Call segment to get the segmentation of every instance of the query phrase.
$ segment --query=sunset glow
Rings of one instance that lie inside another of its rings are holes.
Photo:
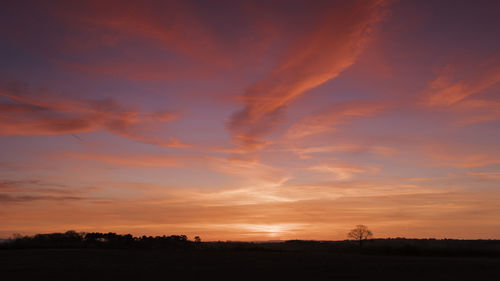
[[[78,5],[72,1],[11,1],[2,5],[0,17],[0,239],[19,234],[76,231],[130,233],[134,235],[186,234],[191,239],[197,234],[204,240],[259,240],[304,239],[330,240],[345,239],[348,231],[360,223],[369,226],[375,237],[500,238],[500,4],[495,1],[80,1]]]

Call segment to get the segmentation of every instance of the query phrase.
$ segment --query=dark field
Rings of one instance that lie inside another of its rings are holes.
[[[450,257],[386,256],[349,253],[336,253],[324,251],[275,251],[251,250],[183,250],[179,251],[134,249],[0,249],[0,280],[472,280],[500,280],[500,259],[496,257]]]

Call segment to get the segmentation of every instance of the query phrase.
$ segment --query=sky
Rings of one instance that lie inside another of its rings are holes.
[[[500,239],[500,26],[498,1],[280,1],[10,1],[2,4],[0,26],[0,237],[69,231],[130,233],[136,235],[186,234],[190,238],[198,235],[204,240],[235,240],[250,241],[297,239],[342,240],[355,225],[366,224],[377,237]]]

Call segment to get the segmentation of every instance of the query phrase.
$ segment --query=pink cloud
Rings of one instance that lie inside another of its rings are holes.
[[[0,90],[0,95],[9,98],[11,102],[0,104],[0,108],[4,109],[0,115],[0,135],[6,136],[11,135],[25,135],[23,136],[69,134],[84,133],[104,129],[113,134],[141,142],[167,147],[185,148],[189,146],[172,137],[166,140],[145,135],[149,125],[159,123],[170,122],[178,118],[178,114],[167,112],[142,113],[132,109],[126,109],[113,100],[82,100],[57,97],[41,93],[37,95],[25,94],[13,94]]]
[[[81,153],[70,153],[68,154],[64,154],[65,157],[69,157],[81,160],[86,160],[95,161],[113,164],[126,166],[145,167],[177,167],[181,165],[181,161],[179,157],[175,157],[167,155],[126,155],[122,156],[116,155],[96,154],[88,153],[83,154]]]
[[[374,167],[370,167],[361,165],[346,164],[332,163],[325,163],[318,165],[307,168],[310,170],[319,172],[329,174],[336,180],[342,181],[347,180],[351,180],[356,174],[365,173],[374,173],[378,172],[378,169]]]
[[[436,79],[429,83],[429,87],[424,94],[428,99],[428,106],[442,106],[444,107],[451,106],[473,95],[478,94],[499,82],[500,80],[500,56],[496,54],[487,60],[477,64],[469,69],[461,71],[462,78],[455,78],[448,73],[441,74]]]
[[[279,120],[279,117],[285,106],[309,90],[318,86],[336,77],[353,63],[369,39],[375,24],[382,19],[381,10],[384,1],[376,1],[368,4],[364,2],[352,2],[341,10],[334,6],[325,9],[314,25],[310,26],[311,32],[297,39],[286,52],[283,61],[274,68],[269,75],[248,87],[243,98],[245,106],[242,110],[234,114],[229,124],[229,128],[235,139],[247,146],[254,149],[262,142],[260,138],[268,133]]]
[[[294,139],[327,132],[330,131],[334,131],[336,126],[345,122],[353,118],[370,116],[384,109],[387,105],[380,103],[356,102],[347,102],[349,103],[338,104],[333,106],[321,113],[309,115],[298,122],[291,127],[286,134],[286,138]]]

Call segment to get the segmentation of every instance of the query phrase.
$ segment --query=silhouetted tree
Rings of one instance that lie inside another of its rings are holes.
[[[195,236],[194,238],[194,242],[199,243],[201,242],[201,238],[199,236]]]
[[[351,238],[358,241],[361,247],[363,241],[373,237],[373,233],[364,225],[357,225],[356,228],[352,229],[348,234],[348,238]]]

